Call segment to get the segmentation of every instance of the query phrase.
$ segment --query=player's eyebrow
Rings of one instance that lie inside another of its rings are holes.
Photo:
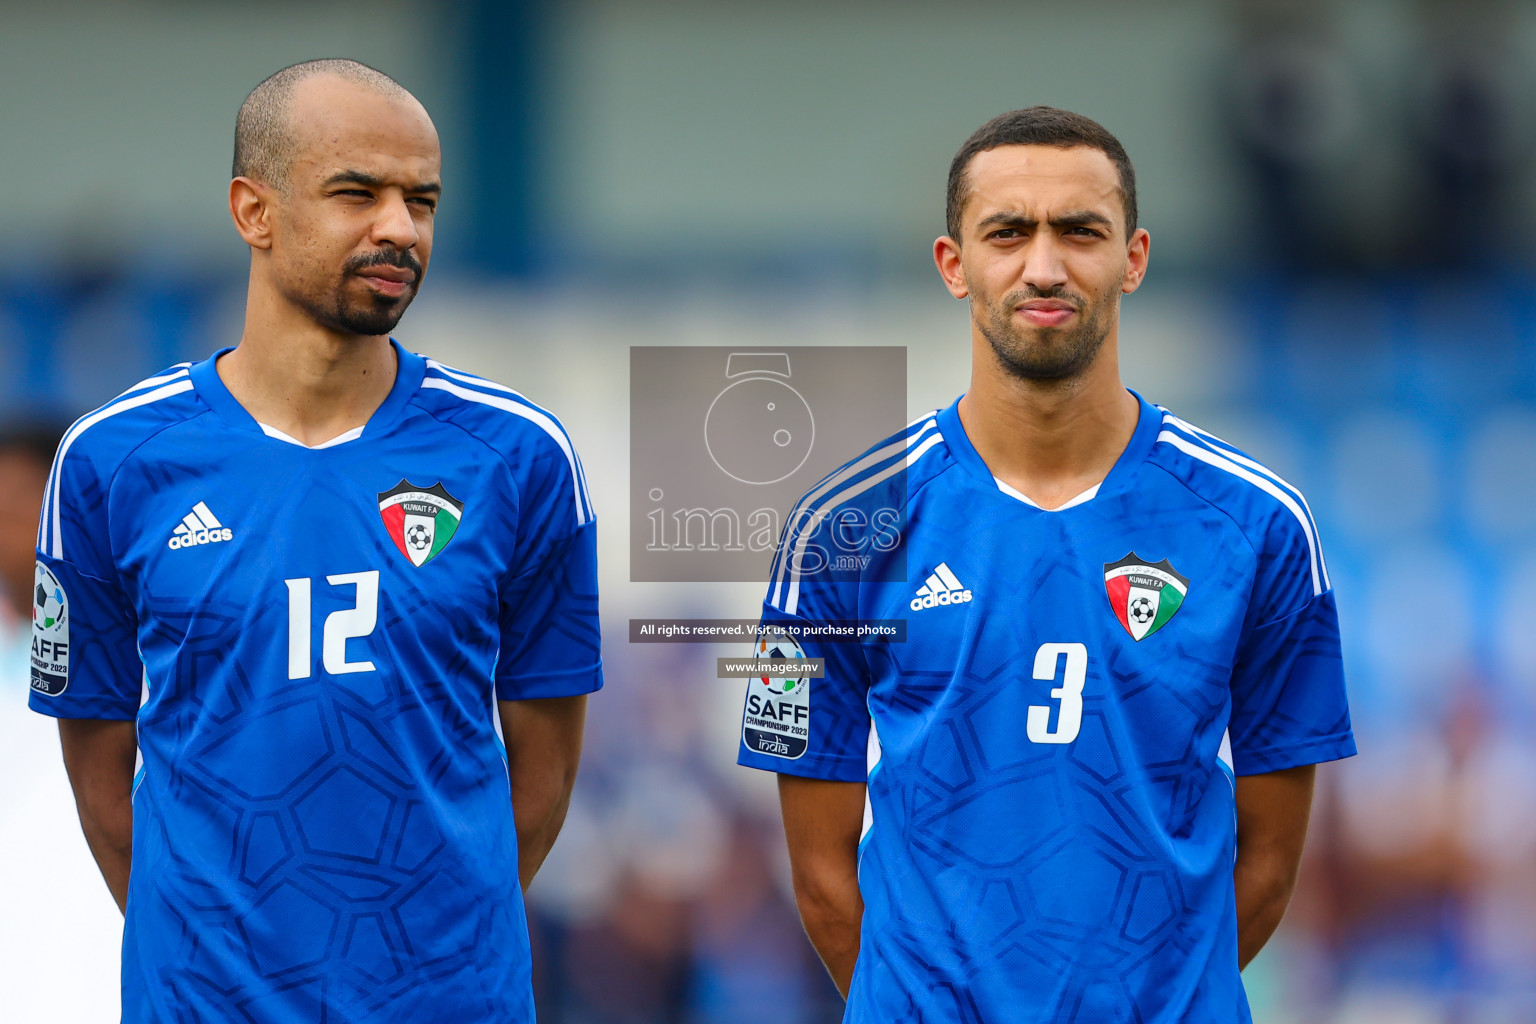
[[[383,178],[360,170],[348,169],[333,174],[322,183],[322,187],[329,187],[340,184],[357,184],[373,188],[380,188],[388,184]],[[405,186],[404,191],[411,194],[440,194],[442,190],[440,183],[432,181]]]
[[[1110,227],[1113,223],[1111,219],[1103,214],[1089,209],[1070,211],[1055,216],[1050,219],[1050,225],[1057,227],[1094,226]]]
[[[1113,223],[1110,218],[1099,212],[1089,209],[1063,212],[1051,217],[1048,222],[1053,227],[1098,226],[1111,227]],[[983,230],[995,227],[1026,229],[1035,229],[1039,224],[1039,219],[1018,211],[1005,210],[994,213],[982,219],[977,226]]]
[[[979,221],[977,227],[982,230],[993,227],[1002,227],[1028,229],[1032,229],[1038,226],[1039,220],[1021,212],[1004,210],[993,213]]]

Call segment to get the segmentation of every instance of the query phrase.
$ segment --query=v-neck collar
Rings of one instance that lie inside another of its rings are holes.
[[[215,365],[218,359],[232,351],[233,346],[221,349],[208,358],[191,366],[189,373],[197,392],[216,414],[233,427],[265,436],[309,450],[323,450],[353,441],[373,433],[379,433],[397,418],[420,386],[425,374],[425,359],[406,350],[391,337],[390,343],[397,359],[395,379],[387,396],[362,427],[353,429],[318,445],[309,446],[260,423],[235,399],[219,376]]]
[[[947,446],[961,467],[985,485],[1025,506],[1047,513],[1061,512],[1088,504],[1100,497],[1126,489],[1136,471],[1152,452],[1161,423],[1161,412],[1135,391],[1127,389],[1137,400],[1140,412],[1132,437],[1104,480],[1055,509],[1045,509],[1013,488],[996,478],[974,447],[964,428],[958,412],[959,399],[938,413],[938,424]]]

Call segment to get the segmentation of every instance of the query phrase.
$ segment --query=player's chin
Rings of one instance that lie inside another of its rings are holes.
[[[1000,353],[1007,368],[1018,377],[1040,383],[1072,379],[1079,375],[1091,360],[1069,346],[1061,331],[1050,337],[1033,338],[1005,353]]]
[[[1059,327],[1036,327],[1030,326],[1017,328],[1013,333],[1014,341],[1013,354],[1023,362],[1054,361],[1068,342],[1069,332]]]
[[[402,317],[409,303],[410,295],[395,299],[348,304],[341,309],[335,326],[349,333],[367,336],[382,336],[392,332]]]

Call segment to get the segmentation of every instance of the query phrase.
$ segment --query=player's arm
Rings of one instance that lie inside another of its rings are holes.
[[[863,819],[866,787],[863,783],[832,781],[781,774],[778,778],[782,813],[791,865],[794,896],[805,931],[841,994],[847,998],[859,950],[863,905],[858,883],[858,846]]]
[[[509,463],[519,501],[515,560],[504,583],[501,600],[501,647],[495,681],[499,717],[507,753],[521,884],[525,891],[552,848],[566,816],[582,750],[587,696],[602,686],[595,524],[574,452],[557,446],[553,434],[540,433],[513,446]]]
[[[557,839],[567,812],[581,754],[587,697],[583,695],[554,698],[498,701],[498,708],[507,749],[512,799],[519,854],[519,876],[525,891]]]
[[[132,847],[132,788],[137,746],[134,721],[82,719],[59,719],[59,727],[64,761],[84,835],[109,889],[120,910],[126,906]]]
[[[140,707],[144,677],[133,601],[119,575],[110,542],[108,481],[116,462],[99,466],[90,453],[92,443],[75,430],[56,458],[39,525],[35,585],[40,605],[33,612],[29,708],[58,719],[63,759],[87,844],[120,911],[126,907],[132,853],[132,795],[137,748],[136,720]]]
[[[1262,949],[1282,917],[1294,887],[1306,835],[1317,764],[1352,756],[1356,752],[1346,696],[1336,603],[1310,520],[1302,506],[1277,507],[1255,546],[1260,557],[1249,610],[1251,621],[1240,641],[1231,682],[1232,704],[1227,729],[1235,781],[1237,853],[1234,869],[1239,966],[1246,966]]]
[[[1240,969],[1247,966],[1263,947],[1280,923],[1294,889],[1308,826],[1316,765],[1304,766],[1236,778],[1237,853],[1234,871]]]
[[[796,907],[804,928],[840,994],[848,999],[860,950],[864,905],[858,879],[859,850],[866,804],[872,722],[868,699],[872,675],[862,643],[834,643],[812,628],[819,623],[857,619],[859,578],[829,571],[830,559],[799,558],[804,552],[837,550],[837,540],[827,535],[829,518],[795,513],[786,521],[763,608],[762,626],[802,649],[788,653],[824,660],[824,675],[801,681],[791,693],[771,674],[747,681],[738,764],[776,773]],[[754,644],[754,656],[771,659],[779,653],[762,642]],[[888,507],[904,507],[904,491],[888,496]]]

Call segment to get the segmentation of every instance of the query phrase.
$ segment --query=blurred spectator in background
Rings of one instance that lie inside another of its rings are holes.
[[[695,958],[691,996],[692,1019],[700,1024],[806,1024],[814,985],[799,919],[779,891],[769,854],[782,839],[773,830],[739,817],[732,826],[726,857],[700,897],[693,915]]]
[[[19,882],[0,891],[0,990],[5,995],[0,1017],[8,1021],[101,1021],[118,1019],[117,981],[122,918],[97,886],[54,886],[34,883],[42,876],[91,878],[95,869],[78,824],[62,762],[56,724],[25,711],[28,688],[32,598],[38,519],[54,453],[69,421],[41,413],[0,420],[0,612],[0,695],[9,713],[0,713],[0,778],[7,779],[10,798],[0,803],[0,876]],[[39,950],[69,958],[73,984],[41,990],[24,980],[35,971]]]
[[[540,1024],[829,1024],[841,1019],[843,1004],[804,936],[793,908],[772,785],[761,802],[745,800],[734,764],[710,761],[722,724],[708,715],[721,683],[708,675],[716,656],[732,649],[685,645],[632,645],[625,660],[615,659],[609,687],[616,704],[595,713],[569,815],[555,856],[528,893]],[[724,705],[734,725],[739,698],[733,688]]]
[[[1388,993],[1422,987],[1451,1021],[1527,1021],[1536,1005],[1536,942],[1529,925],[1536,916],[1536,817],[1536,753],[1496,707],[1497,696],[1484,680],[1469,677],[1449,684],[1453,696],[1440,719],[1386,738],[1354,772],[1343,775],[1341,828],[1329,834],[1325,885],[1334,898],[1321,907],[1314,924],[1327,939],[1328,957],[1341,989],[1352,992],[1357,1003],[1381,1012]]]
[[[1230,80],[1225,91],[1236,147],[1251,177],[1260,246],[1257,254],[1261,262],[1287,271],[1318,272],[1347,267],[1358,258],[1359,235],[1343,228],[1350,212],[1344,186],[1361,153],[1366,98],[1354,68],[1330,30],[1327,5],[1308,0],[1291,4],[1268,0],[1250,0],[1238,6],[1240,42],[1230,62]]]
[[[54,454],[68,423],[57,417],[39,416],[0,421],[0,509],[0,588],[5,600],[5,671],[8,682],[23,683],[28,677],[25,657],[19,654],[25,649],[30,626],[38,518]]]
[[[1530,79],[1513,44],[1512,9],[1498,0],[1426,0],[1422,28],[1427,52],[1410,79],[1408,120],[1410,141],[1421,181],[1414,207],[1418,212],[1407,219],[1415,228],[1409,264],[1437,268],[1498,266],[1531,254],[1526,230],[1510,230],[1512,219],[1523,228],[1530,224],[1529,212],[1521,209],[1520,191],[1532,171]],[[1497,231],[1482,230],[1477,225],[1505,225]]]
[[[622,874],[604,915],[570,928],[561,960],[564,1015],[556,1016],[547,1002],[540,1018],[570,1024],[682,1024],[688,965],[687,905],[680,896],[651,887],[633,873]]]

